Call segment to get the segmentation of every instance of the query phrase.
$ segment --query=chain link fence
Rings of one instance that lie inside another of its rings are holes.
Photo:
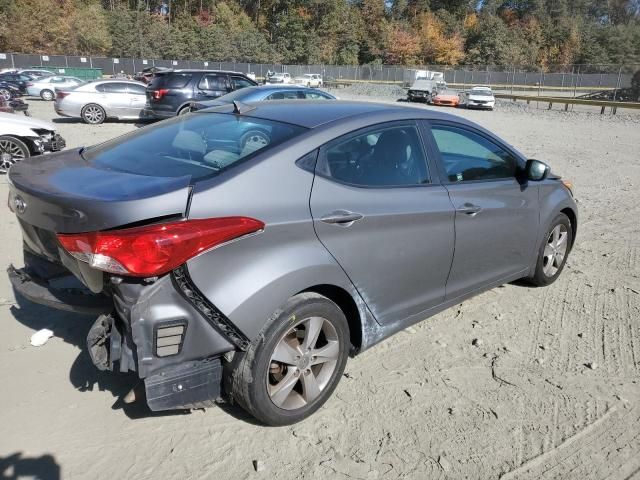
[[[429,65],[408,68],[400,66],[376,65],[348,66],[324,65],[290,65],[205,61],[167,60],[149,59],[38,55],[0,53],[0,69],[38,67],[56,68],[63,74],[65,68],[99,68],[106,77],[122,72],[127,75],[134,75],[145,68],[156,66],[178,69],[220,69],[255,74],[257,78],[263,78],[269,72],[289,72],[293,77],[307,73],[320,73],[327,82],[333,80],[344,83],[361,81],[394,83],[408,86],[412,83],[416,69],[443,72],[445,80],[450,86],[463,90],[475,85],[490,85],[497,91],[514,93],[524,91],[539,95],[572,96],[582,96],[604,91],[615,91],[629,88],[634,74],[640,70],[640,64],[630,65],[551,65],[544,69],[533,67],[485,66],[457,66]]]

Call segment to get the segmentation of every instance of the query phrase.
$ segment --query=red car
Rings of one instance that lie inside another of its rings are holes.
[[[431,103],[434,105],[450,106],[457,107],[460,103],[460,98],[458,93],[454,91],[449,90],[445,90],[438,93],[432,97]]]

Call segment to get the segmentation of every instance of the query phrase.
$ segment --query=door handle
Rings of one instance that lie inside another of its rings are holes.
[[[469,216],[474,216],[483,210],[480,206],[469,203],[465,203],[462,207],[460,207],[455,211],[462,213],[463,213]]]
[[[362,214],[352,212],[344,210],[338,210],[325,215],[320,218],[322,222],[330,224],[339,224],[344,226],[348,226],[354,222],[359,220],[363,218]]]

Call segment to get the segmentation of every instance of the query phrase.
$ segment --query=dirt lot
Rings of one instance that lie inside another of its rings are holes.
[[[3,386],[0,401],[0,478],[143,478],[228,479],[375,478],[640,479],[640,192],[640,125],[636,116],[613,117],[498,106],[494,112],[454,111],[495,131],[529,156],[549,161],[554,171],[574,181],[581,214],[577,244],[559,281],[544,290],[514,284],[497,288],[408,329],[348,362],[346,373],[332,399],[310,419],[293,427],[267,428],[255,424],[240,410],[230,407],[188,413],[152,414],[139,405],[124,406],[119,398],[129,390],[131,377],[98,372],[91,364],[83,342],[92,318],[55,312],[42,307],[17,303],[4,275],[0,277],[0,378]],[[56,123],[70,147],[95,143],[135,129],[132,123],[89,126],[67,120]],[[6,208],[1,208],[0,265],[21,264],[20,235],[16,221]],[[56,335],[43,347],[32,347],[28,340],[34,331],[47,327]],[[50,119],[55,116],[51,103],[30,101],[34,117]],[[0,198],[6,198],[6,179],[0,178]],[[264,471],[255,472],[252,460],[262,461]],[[343,99],[359,92],[338,92]]]

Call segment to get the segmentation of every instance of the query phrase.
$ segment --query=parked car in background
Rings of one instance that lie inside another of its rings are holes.
[[[293,79],[294,84],[304,85],[308,87],[320,87],[323,85],[322,76],[318,74],[303,74],[305,75],[298,76]]]
[[[266,83],[269,84],[287,84],[292,83],[292,79],[289,73],[276,73],[266,78]]]
[[[52,71],[41,69],[23,69],[16,72],[19,74],[26,75],[32,78],[33,79],[42,78],[55,75],[57,74],[50,72]]]
[[[193,111],[232,103],[238,101],[243,103],[274,100],[333,100],[337,99],[333,95],[317,89],[300,86],[288,85],[263,85],[261,86],[249,87],[236,91],[232,92],[217,99],[198,102],[192,102],[191,111]]]
[[[22,93],[17,85],[0,80],[0,97],[7,101],[12,100],[10,99],[16,98],[22,95]]]
[[[4,97],[0,96],[0,112],[5,113],[14,113],[21,112],[30,117],[30,113],[28,111],[28,105],[23,100],[18,98],[14,98],[7,100]]]
[[[86,82],[85,81],[75,77],[67,76],[47,76],[34,79],[27,83],[27,95],[40,97],[46,101],[51,101],[55,99],[55,88],[62,89],[73,87],[76,87]]]
[[[204,70],[173,70],[166,72],[157,72],[147,87],[146,93],[147,103],[145,112],[150,117],[159,119],[166,118],[189,112],[191,103],[195,101],[201,101],[214,99],[233,91],[257,85],[257,83],[241,73],[228,71]]]
[[[407,100],[410,102],[422,102],[429,103],[433,95],[437,93],[437,91],[446,88],[446,84],[442,81],[438,80],[418,79],[412,84],[407,93]]]
[[[17,295],[56,308],[97,312],[87,339],[91,361],[101,370],[134,371],[144,380],[145,396],[133,389],[127,399],[144,398],[152,410],[213,406],[219,397],[236,402],[265,424],[287,425],[308,417],[326,402],[342,377],[347,359],[409,326],[491,288],[522,278],[540,286],[552,284],[561,274],[575,240],[578,212],[570,188],[541,161],[528,159],[497,136],[465,119],[435,111],[368,102],[309,101],[305,102],[262,102],[204,110],[164,121],[94,147],[60,153],[42,162],[23,161],[10,170],[8,204],[17,216],[23,232],[25,269],[8,268],[9,277]],[[52,277],[68,288],[74,275],[79,288],[57,289],[47,281]],[[251,143],[251,131],[262,132],[262,142]]]
[[[434,105],[443,106],[450,106],[457,107],[460,103],[460,96],[458,92],[447,89],[442,90],[438,90],[432,97],[430,103]]]
[[[56,152],[65,148],[66,144],[63,138],[55,132],[55,127],[51,123],[24,116],[19,116],[9,113],[0,113],[0,173],[5,173],[16,163],[29,157],[49,152]]]
[[[471,88],[467,94],[465,105],[468,108],[476,108],[493,110],[495,103],[495,98],[490,86],[476,86]]]
[[[143,118],[146,101],[146,89],[143,83],[131,80],[112,79],[96,81],[82,84],[79,86],[56,89],[54,108],[58,115],[68,117],[78,117],[88,124],[99,124],[110,118],[121,120],[134,120]]]
[[[20,89],[21,94],[26,94],[26,84],[33,79],[29,76],[16,73],[4,73],[0,75],[0,80],[8,83]]]

